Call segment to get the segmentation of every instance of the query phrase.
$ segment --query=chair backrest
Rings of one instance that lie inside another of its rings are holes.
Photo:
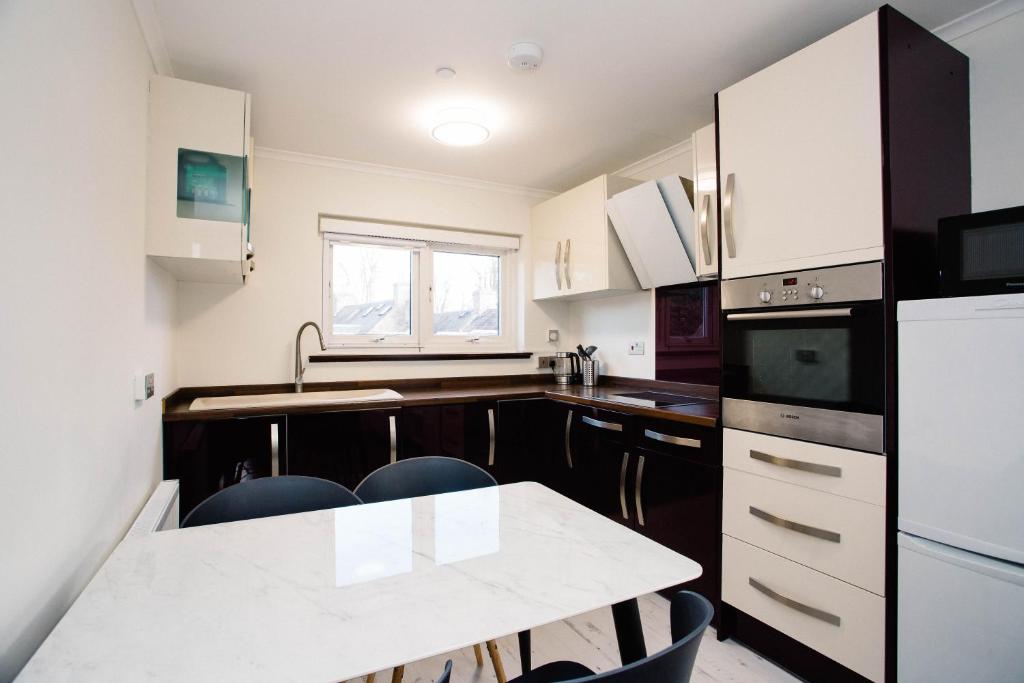
[[[307,476],[279,476],[254,479],[230,486],[209,497],[189,512],[181,524],[183,528],[349,506],[360,504],[360,499],[346,488],[332,481]]]
[[[365,503],[379,502],[481,488],[498,485],[496,480],[487,472],[474,464],[453,458],[433,456],[426,456],[397,461],[376,470],[367,476],[355,489],[356,495]]]
[[[443,673],[436,679],[435,683],[449,683],[452,670],[452,661],[448,660],[445,665]]]
[[[672,597],[670,615],[673,644],[661,651],[636,662],[612,671],[574,680],[573,683],[595,682],[608,683],[645,683],[653,681],[668,683],[685,683],[689,681],[702,636],[714,613],[711,603],[701,595],[688,591],[681,591]]]

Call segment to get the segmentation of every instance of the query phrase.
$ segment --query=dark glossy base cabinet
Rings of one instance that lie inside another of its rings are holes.
[[[721,453],[718,430],[539,398],[397,408],[165,423],[165,478],[180,479],[181,517],[209,495],[244,479],[281,474],[307,475],[333,480],[353,490],[368,473],[398,459],[435,455],[464,459],[489,471],[500,484],[534,480],[702,564],[702,577],[685,585],[719,604]]]

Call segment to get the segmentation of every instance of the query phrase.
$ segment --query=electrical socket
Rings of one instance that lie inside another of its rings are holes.
[[[554,361],[554,356],[539,355],[541,356],[537,356],[537,369],[549,369],[551,365]]]
[[[642,341],[634,341],[629,344],[628,351],[628,355],[645,355],[645,343]]]

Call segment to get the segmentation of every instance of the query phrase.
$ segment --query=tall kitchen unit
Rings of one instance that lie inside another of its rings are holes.
[[[906,683],[920,683],[942,680],[969,680],[984,683],[1024,679],[1024,520],[1019,491],[1024,477],[1024,421],[1020,420],[1024,394],[1024,293],[900,302],[899,309],[899,383],[900,423],[899,504],[898,679]]]
[[[970,211],[970,164],[968,58],[891,7],[885,6],[716,95],[723,356],[723,601],[719,639],[734,637],[810,680],[895,680],[896,505],[897,471],[896,301],[937,295],[936,219]]]

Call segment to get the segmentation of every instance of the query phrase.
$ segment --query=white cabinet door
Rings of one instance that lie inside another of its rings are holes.
[[[710,124],[694,133],[692,142],[694,161],[693,177],[694,183],[694,216],[696,251],[695,255],[697,276],[701,278],[715,278],[718,274],[718,242],[717,199],[718,195],[715,129],[715,124]]]
[[[878,32],[877,13],[873,13],[719,93],[718,108],[720,176],[722,184],[723,278],[729,278],[882,259],[883,253],[882,159]]]

